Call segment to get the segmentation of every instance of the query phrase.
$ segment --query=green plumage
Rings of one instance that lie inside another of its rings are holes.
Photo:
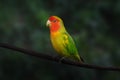
[[[63,33],[63,40],[64,42],[63,43],[65,50],[64,50],[67,55],[69,53],[68,57],[69,56],[71,58],[79,61],[80,59],[80,57],[79,57],[77,49],[73,40],[69,34],[67,33]]]

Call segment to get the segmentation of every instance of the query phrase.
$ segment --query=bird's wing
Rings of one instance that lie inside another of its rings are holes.
[[[77,52],[78,54],[77,49],[74,42],[72,38],[68,33],[64,33],[63,38],[63,44],[66,49],[67,53],[69,53],[71,55],[75,55]]]
[[[67,53],[73,58],[79,60],[81,59],[82,62],[84,62],[83,58],[79,55],[75,44],[72,38],[68,33],[64,33],[63,38],[64,39],[63,42],[64,40],[63,44],[66,51],[66,53]]]

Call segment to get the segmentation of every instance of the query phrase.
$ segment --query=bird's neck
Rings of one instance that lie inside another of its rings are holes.
[[[55,24],[51,26],[50,29],[51,32],[55,32],[59,31],[60,27],[60,25],[56,24]]]
[[[64,25],[62,24],[54,24],[56,25],[52,25],[50,28],[50,33],[54,33],[53,34],[58,32],[62,33],[60,32],[65,32],[66,31]]]

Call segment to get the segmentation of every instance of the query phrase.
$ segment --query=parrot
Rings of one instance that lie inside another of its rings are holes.
[[[74,42],[72,38],[65,28],[64,25],[64,24],[61,18],[57,16],[50,16],[47,21],[46,24],[47,27],[49,27],[50,33],[50,39],[53,46],[53,47],[59,55],[63,58],[69,59],[70,60],[77,61],[82,63],[83,62],[83,58],[81,58],[81,57],[78,53],[78,51]]]

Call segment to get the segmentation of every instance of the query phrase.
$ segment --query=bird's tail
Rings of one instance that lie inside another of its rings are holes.
[[[77,55],[76,54],[75,60],[82,63],[84,62],[84,60],[81,56]]]
[[[84,62],[85,62],[84,59],[80,56],[81,61]]]

